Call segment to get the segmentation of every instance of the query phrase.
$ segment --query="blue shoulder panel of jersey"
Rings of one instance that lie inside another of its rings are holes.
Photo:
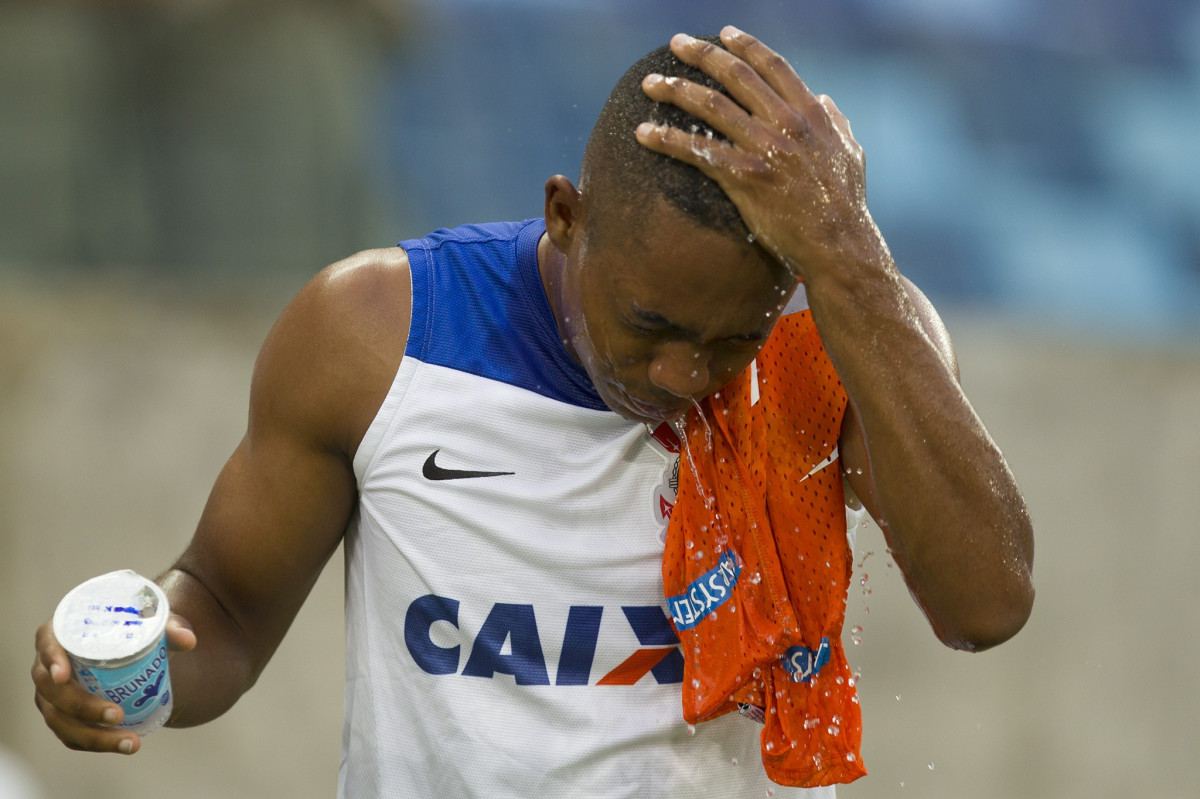
[[[543,288],[537,262],[537,244],[545,228],[541,218],[522,222],[468,225],[451,230],[440,229],[422,239],[400,242],[408,254],[413,284],[413,315],[405,354],[427,362],[514,385],[562,402],[596,410],[607,410],[583,368],[570,357],[562,343]]]

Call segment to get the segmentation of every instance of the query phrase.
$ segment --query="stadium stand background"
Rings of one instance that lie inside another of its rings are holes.
[[[588,128],[612,83],[627,64],[680,29],[701,33],[733,21],[786,54],[813,88],[836,97],[866,149],[871,206],[901,265],[943,309],[963,362],[963,382],[1016,471],[1038,523],[1037,609],[1025,632],[997,651],[973,657],[942,650],[925,628],[873,528],[861,534],[848,624],[864,627],[850,658],[861,671],[869,778],[839,792],[843,797],[1192,797],[1190,763],[1200,739],[1200,699],[1192,689],[1200,610],[1191,587],[1200,552],[1191,503],[1200,457],[1200,12],[1186,0],[746,0],[742,3],[549,0],[360,0],[350,3],[256,0],[10,0],[0,5],[0,577],[0,715],[0,749],[12,796],[64,797],[332,797],[337,778],[341,693],[341,567],[336,557],[259,686],[217,724],[151,737],[135,759],[82,756],[58,747],[30,703],[31,632],[67,589],[90,575],[122,566],[154,573],[183,548],[215,474],[241,434],[252,358],[275,313],[310,274],[338,257],[449,224],[540,214],[542,181],[554,171],[574,175]]]

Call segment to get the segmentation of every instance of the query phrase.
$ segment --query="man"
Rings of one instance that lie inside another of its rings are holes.
[[[588,144],[578,188],[561,175],[546,182],[544,220],[442,231],[396,249],[362,252],[321,272],[280,315],[255,364],[248,432],[219,476],[189,549],[160,579],[178,615],[169,629],[175,727],[203,723],[223,713],[254,683],[343,535],[347,562],[347,681],[342,796],[451,795],[764,795],[755,724],[733,713],[689,729],[679,717],[682,658],[664,609],[660,565],[673,456],[653,433],[750,367],[781,314],[808,307],[849,401],[835,444],[847,485],[879,523],[910,588],[941,641],[960,649],[986,649],[1017,633],[1031,610],[1032,533],[1024,504],[1006,464],[958,386],[950,342],[932,306],[899,273],[866,208],[862,150],[830,98],[814,96],[781,57],[747,34],[727,27],[717,42],[680,36],[636,65],[616,87]],[[39,630],[33,675],[39,707],[52,730],[71,748],[134,753],[138,736],[109,728],[120,719],[115,706],[82,692],[47,624]]]

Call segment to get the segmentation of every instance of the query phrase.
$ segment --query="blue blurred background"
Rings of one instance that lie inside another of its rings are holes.
[[[32,706],[28,674],[32,632],[73,584],[116,567],[156,574],[184,548],[216,473],[244,431],[248,380],[259,343],[286,300],[324,264],[445,225],[540,215],[544,179],[557,172],[574,178],[592,119],[630,62],[681,30],[701,34],[733,22],[784,53],[814,90],[834,96],[867,151],[869,203],[902,268],[938,303],[956,343],[966,390],[1018,476],[1036,523],[1038,605],[1022,635],[993,652],[968,657],[940,647],[906,592],[877,529],[861,530],[847,624],[865,628],[849,648],[863,702],[868,778],[838,792],[843,798],[1006,799],[1194,799],[1200,693],[1192,689],[1200,653],[1195,490],[1200,464],[1200,6],[1190,0],[65,0],[0,0],[0,602],[0,799],[282,797],[313,799],[335,795],[342,693],[342,570],[335,556],[257,687],[215,724],[153,736],[136,758],[86,757],[59,747]]]
[[[868,152],[870,204],[903,269],[940,304],[997,309],[1084,332],[1142,336],[1194,335],[1200,292],[1200,11],[1188,0],[740,0],[607,0],[361,0],[357,3],[177,1],[38,4],[8,0],[1,37],[0,268],[43,268],[49,265],[204,270],[226,277],[287,271],[307,273],[358,248],[388,244],[444,225],[538,215],[544,178],[559,171],[574,178],[592,119],[625,66],[678,30],[713,32],[729,21],[757,34],[789,58],[814,90],[834,96]]]

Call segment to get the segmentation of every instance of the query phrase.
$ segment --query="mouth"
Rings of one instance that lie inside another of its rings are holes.
[[[691,404],[677,407],[665,406],[645,402],[635,398],[617,386],[613,386],[613,394],[618,406],[615,410],[621,415],[636,421],[657,423],[676,420],[685,415]]]

